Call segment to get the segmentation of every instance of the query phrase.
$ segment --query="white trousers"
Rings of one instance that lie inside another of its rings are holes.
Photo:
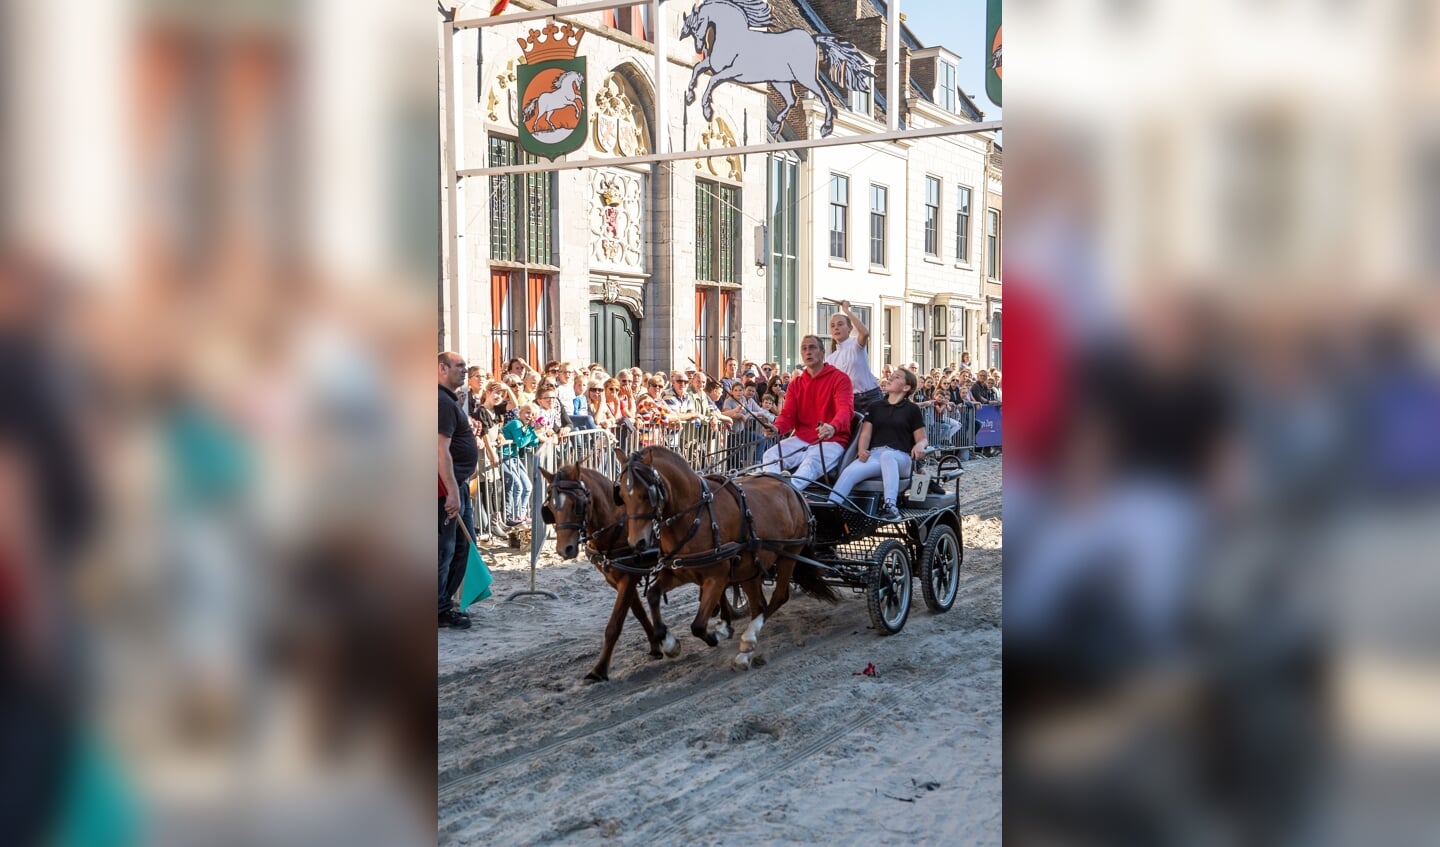
[[[835,468],[843,457],[846,448],[836,442],[822,442],[811,444],[796,436],[789,436],[765,451],[762,458],[761,470],[766,472],[791,471],[791,484],[798,490],[802,490],[826,472]]]

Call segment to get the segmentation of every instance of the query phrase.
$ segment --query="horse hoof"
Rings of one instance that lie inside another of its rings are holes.
[[[702,113],[706,121],[709,121],[713,119],[713,107],[707,103],[702,109]]]
[[[681,643],[672,636],[667,634],[666,638],[662,643],[662,652],[667,657],[673,658],[679,655],[681,651]]]
[[[733,663],[735,668],[743,670],[749,670],[752,666],[753,654],[750,652],[741,652],[735,656]]]
[[[649,650],[648,657],[654,659],[659,659],[663,658],[663,653],[657,648]]]
[[[608,674],[607,674],[593,670],[585,676],[584,681],[590,683],[608,681]]]
[[[684,101],[687,106],[693,104],[695,100],[696,96],[693,90],[688,90],[685,95]]]
[[[768,125],[770,135],[773,137],[778,137],[780,129],[780,124],[777,122],[773,122]]]
[[[728,624],[723,622],[715,628],[714,633],[715,636],[721,639],[729,639],[733,634]]]

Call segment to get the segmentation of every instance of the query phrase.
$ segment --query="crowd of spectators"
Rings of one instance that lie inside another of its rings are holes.
[[[458,393],[468,412],[480,449],[480,477],[500,479],[505,491],[506,514],[492,517],[509,527],[528,521],[529,480],[523,469],[527,449],[557,442],[574,432],[597,429],[635,434],[631,443],[653,443],[664,433],[674,433],[688,426],[720,432],[748,426],[763,428],[773,424],[784,411],[787,391],[803,369],[783,370],[778,363],[726,358],[718,375],[708,374],[691,364],[649,373],[637,367],[610,373],[600,364],[549,360],[538,371],[522,358],[511,358],[501,373],[493,374],[484,366],[469,366],[465,385]],[[956,364],[922,373],[912,364],[902,365],[916,375],[920,387],[913,396],[918,406],[934,408],[934,416],[952,437],[963,425],[965,409],[1000,403],[1000,370],[972,370]],[[476,522],[484,525],[492,518],[481,507],[476,514]],[[881,380],[887,379],[897,366],[888,364],[882,367]]]

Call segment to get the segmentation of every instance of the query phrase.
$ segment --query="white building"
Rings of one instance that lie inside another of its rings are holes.
[[[566,17],[555,37],[578,40],[577,54],[587,59],[589,104],[586,144],[565,159],[593,163],[594,167],[510,176],[473,176],[457,182],[454,227],[446,194],[440,343],[492,368],[517,355],[537,366],[549,359],[599,360],[612,369],[636,363],[647,370],[683,365],[692,357],[713,374],[727,355],[795,364],[800,335],[820,330],[833,307],[819,298],[849,299],[872,326],[872,365],[913,360],[944,366],[963,345],[983,365],[986,318],[984,206],[998,191],[998,178],[984,179],[989,133],[624,167],[605,166],[605,159],[657,151],[655,116],[667,110],[670,148],[679,151],[763,143],[781,100],[767,87],[727,84],[714,88],[712,120],[682,99],[698,56],[690,39],[678,40],[687,6],[665,7],[670,46],[664,93],[657,93],[649,7]],[[458,169],[518,164],[516,69],[549,21],[540,20],[461,31],[446,43],[449,27],[442,27],[441,54],[459,106],[453,136],[442,134],[443,155],[458,152]],[[906,31],[906,126],[976,122],[982,115],[936,66],[959,59],[938,48],[924,48]],[[884,21],[873,16],[832,31],[809,0],[771,0],[777,28],[838,33],[883,64]],[[835,134],[857,136],[885,129],[884,66],[877,63],[877,93],[845,91],[826,81],[832,95],[860,111],[837,108]],[[817,137],[824,109],[815,97],[802,99],[781,131],[781,139]],[[959,214],[960,187],[969,188],[970,214]],[[964,225],[963,257],[956,259],[957,223]],[[441,83],[442,113],[452,98]]]

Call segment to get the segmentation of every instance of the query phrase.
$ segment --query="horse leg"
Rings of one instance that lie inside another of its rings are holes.
[[[717,85],[731,81],[740,75],[741,71],[731,64],[713,73],[702,97],[702,114],[707,121],[713,119],[712,93]]]
[[[769,123],[769,131],[772,136],[778,136],[780,129],[783,125],[784,121],[796,101],[792,83],[779,83],[775,87],[783,102],[783,107],[777,114],[775,120]]]
[[[669,571],[663,571],[652,582],[647,598],[655,629],[655,637],[659,639],[661,652],[666,656],[672,658],[680,654],[681,646],[677,639],[670,633],[661,616],[659,606],[661,595],[672,585],[669,581]]]
[[[650,646],[649,657],[654,658],[661,658],[662,654],[659,648],[659,641],[656,635],[655,630],[640,598],[635,576],[626,575],[621,578],[628,601],[630,611],[645,631]]]
[[[629,607],[628,592],[617,587],[616,597],[606,629],[602,652],[596,664],[584,679],[588,681],[608,681],[608,669],[615,645],[622,631],[625,617]]]
[[[760,586],[762,581],[758,577],[745,581],[742,585],[750,605],[752,616],[751,623],[741,638],[739,651],[734,660],[735,667],[748,670],[755,664],[761,664],[755,651],[759,632],[765,620],[765,599]]]
[[[819,99],[824,109],[824,118],[822,123],[821,132],[822,137],[828,137],[833,129],[835,110],[829,97],[820,84],[817,74],[818,67],[812,65],[797,69],[792,68],[796,82],[816,95]]]
[[[693,104],[695,97],[695,89],[699,75],[703,72],[711,70],[710,57],[707,55],[694,67],[685,95],[684,101],[687,106]]]
[[[714,634],[710,632],[708,626],[710,618],[714,612],[725,586],[724,578],[708,578],[702,582],[698,607],[696,615],[692,623],[692,633],[709,646],[714,647],[718,645],[718,640]]]

